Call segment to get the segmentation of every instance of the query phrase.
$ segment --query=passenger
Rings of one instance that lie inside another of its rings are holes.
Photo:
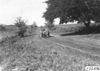
[[[41,37],[49,37],[50,35],[50,33],[48,29],[43,29],[45,28],[41,29],[40,34]]]
[[[40,32],[40,37],[44,37],[44,33],[45,29],[43,27]]]
[[[45,29],[46,38],[47,37],[51,36],[50,35],[50,33],[48,29]]]

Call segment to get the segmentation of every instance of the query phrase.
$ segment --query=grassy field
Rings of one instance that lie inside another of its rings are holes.
[[[8,48],[10,49],[8,50],[7,50],[3,48],[2,50],[4,54],[3,53],[4,58],[4,60],[2,59],[4,61],[0,62],[3,64],[7,64],[2,66],[5,66],[5,69],[4,70],[12,71],[16,69],[19,71],[72,71],[70,70],[77,71],[81,71],[85,69],[85,66],[90,65],[99,65],[99,62],[97,62],[93,61],[89,56],[82,55],[84,54],[77,51],[69,49],[69,48],[57,45],[50,42],[48,42],[44,40],[38,39],[38,40],[34,42],[31,39],[31,42],[26,45],[24,43],[24,45],[20,43],[13,44],[13,46]]]
[[[90,66],[100,65],[100,59],[99,57],[95,57],[85,53],[83,53],[77,50],[71,49],[70,47],[66,46],[59,45],[55,43],[52,42],[54,41],[48,41],[50,40],[55,38],[56,37],[44,38],[40,38],[39,36],[40,28],[39,28],[35,31],[34,32],[34,28],[32,33],[28,33],[30,32],[30,29],[28,29],[28,32],[27,32],[25,37],[21,38],[17,36],[14,36],[15,33],[13,32],[6,32],[5,35],[7,36],[8,33],[9,37],[3,39],[0,43],[0,67],[1,71],[85,71],[85,67],[89,65]],[[66,34],[66,32],[65,30],[69,28],[75,28],[74,24],[72,27],[71,25],[67,26],[59,25],[61,26],[55,26],[57,27],[56,30],[51,31],[52,33],[50,34]],[[63,37],[66,41],[69,37],[70,38],[74,39],[75,37],[74,38],[75,35],[72,36],[61,36],[62,39]],[[78,35],[77,38],[87,37],[87,34],[86,36],[82,35]],[[68,31],[71,32],[71,29]],[[62,33],[62,29],[64,29],[63,31]],[[80,24],[79,26],[81,26]],[[60,30],[57,30],[58,29]],[[13,34],[10,34],[11,33]]]

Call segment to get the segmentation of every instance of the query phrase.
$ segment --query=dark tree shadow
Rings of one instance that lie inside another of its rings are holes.
[[[75,32],[69,32],[69,34],[66,30],[66,33],[62,34],[59,35],[61,36],[65,36],[78,35],[82,35],[95,34],[99,34],[100,32],[100,25],[98,26],[93,26],[89,29],[92,31],[89,31],[86,27],[81,29],[82,30],[79,30]]]
[[[78,35],[85,35],[90,33],[84,33],[72,32],[74,33],[70,33],[60,34],[60,36],[67,36]]]

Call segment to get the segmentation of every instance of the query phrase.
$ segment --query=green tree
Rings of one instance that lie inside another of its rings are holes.
[[[28,22],[24,20],[23,21],[21,17],[17,17],[17,19],[15,21],[15,25],[18,29],[18,36],[23,37],[25,36],[25,33],[27,30],[26,22]]]
[[[68,21],[72,21],[77,20],[78,21],[82,21],[84,24],[88,29],[89,31],[90,29],[90,22],[91,20],[98,21],[100,20],[100,0],[47,0],[46,2],[48,6],[47,10],[46,11],[43,16],[46,20],[51,22],[52,23],[55,18],[60,18],[60,24],[67,23]]]
[[[47,10],[44,14],[43,17],[48,21],[52,23],[55,18],[61,18],[59,19],[63,22],[60,23],[63,23],[64,18],[67,18],[67,10],[74,5],[70,5],[73,3],[73,0],[47,0],[46,2],[48,6]],[[66,7],[66,5],[67,5],[67,6]]]

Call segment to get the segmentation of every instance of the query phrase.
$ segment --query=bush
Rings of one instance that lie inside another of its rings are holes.
[[[25,32],[27,31],[26,21],[21,19],[21,17],[18,17],[16,21],[15,19],[15,25],[18,29],[18,36],[23,37],[25,36]]]
[[[1,24],[0,26],[0,30],[2,33],[6,31],[7,30],[5,26]]]

